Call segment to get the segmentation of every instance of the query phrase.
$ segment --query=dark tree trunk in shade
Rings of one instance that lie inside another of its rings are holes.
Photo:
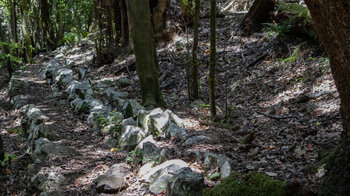
[[[325,51],[328,53],[333,76],[341,99],[341,106],[340,110],[343,122],[343,130],[340,142],[333,156],[326,165],[327,172],[323,180],[323,184],[321,187],[323,195],[349,195],[350,191],[350,109],[350,29],[350,0],[305,0],[306,3],[311,13],[314,24],[320,40],[323,44]]]
[[[250,34],[257,31],[261,30],[262,26],[262,23],[265,23],[269,21],[270,17],[270,12],[274,10],[275,6],[275,0],[255,0],[247,15],[246,15],[241,24],[241,27],[246,34]]]
[[[198,55],[198,46],[199,38],[198,40],[199,32],[199,28],[200,8],[200,0],[195,0],[195,5],[194,24],[194,38],[192,54],[192,83],[191,87],[192,87],[190,98],[190,99],[194,100],[199,98],[199,83],[198,68],[199,64],[198,59],[197,53]]]
[[[150,10],[145,8],[149,8],[149,0],[129,0],[129,8],[130,26],[132,26],[132,38],[134,46],[134,50],[136,58],[137,73],[140,79],[141,88],[142,94],[142,101],[144,106],[148,107],[152,107],[164,104],[161,93],[160,88],[159,81],[158,77],[159,77],[157,66],[157,58],[155,46],[155,42],[153,29]]]
[[[51,26],[49,9],[49,5],[47,0],[40,0],[40,8],[42,25],[43,37],[44,37],[45,45],[47,51],[52,50],[54,50],[55,46],[51,30]]]
[[[0,40],[1,42],[5,42],[5,43],[9,41],[6,35],[5,29],[1,26],[0,27]],[[10,78],[11,76],[14,71],[14,69],[13,69],[11,61],[8,58],[5,62],[5,65],[8,71]],[[2,48],[2,52],[8,54],[10,53],[10,50],[8,45],[4,45]],[[3,22],[2,18],[0,16],[0,24],[4,23]]]
[[[210,106],[211,120],[214,121],[216,116],[215,92],[215,82],[216,76],[215,78],[216,56],[216,0],[211,0],[210,3],[211,3],[210,10],[210,57],[209,78],[209,82],[208,80],[209,88],[209,102]]]
[[[11,30],[11,35],[12,41],[16,43],[18,42],[17,33],[17,20],[16,7],[17,3],[16,0],[10,0],[10,14]]]
[[[4,150],[3,143],[1,135],[0,136],[0,161],[4,159]],[[1,168],[1,164],[0,166]]]

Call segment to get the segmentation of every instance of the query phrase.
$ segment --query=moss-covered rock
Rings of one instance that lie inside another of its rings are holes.
[[[241,176],[236,173],[232,173],[229,177],[225,178],[221,184],[211,189],[207,189],[203,191],[203,196],[218,196],[216,195],[225,196],[233,196],[231,195],[240,196],[282,196],[286,195],[286,183],[272,178],[264,174],[260,173],[251,173],[245,176]]]

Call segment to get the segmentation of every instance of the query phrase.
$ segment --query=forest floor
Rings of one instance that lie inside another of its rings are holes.
[[[278,179],[303,184],[310,192],[317,192],[319,179],[322,174],[315,171],[314,166],[317,162],[317,156],[321,149],[333,147],[336,143],[342,130],[339,112],[339,98],[332,78],[328,60],[316,45],[296,37],[276,38],[265,32],[246,37],[239,34],[238,25],[243,15],[228,15],[218,18],[218,47],[217,86],[218,121],[214,124],[209,122],[207,79],[209,55],[209,19],[201,18],[199,61],[200,59],[200,93],[202,100],[193,105],[187,98],[186,71],[186,58],[187,48],[191,48],[191,36],[183,34],[175,38],[173,42],[166,44],[159,44],[158,51],[162,92],[168,108],[185,120],[186,128],[191,135],[204,135],[213,139],[211,144],[198,144],[191,147],[185,147],[180,144],[173,145],[171,141],[164,141],[163,145],[172,148],[173,158],[181,158],[189,162],[196,162],[185,153],[191,148],[202,152],[209,151],[224,154],[233,160],[233,171],[244,173],[255,171],[262,172]],[[53,96],[50,86],[40,77],[40,68],[58,53],[39,54],[35,59],[35,64],[29,66],[25,73],[30,84],[25,92],[31,99],[31,103],[35,104],[57,124],[56,128],[61,138],[60,143],[71,147],[78,151],[80,155],[50,160],[43,165],[46,171],[57,171],[69,177],[66,188],[68,195],[93,195],[92,181],[114,164],[125,160],[126,154],[112,152],[102,147],[103,138],[94,132],[86,123],[86,115],[74,115],[67,104]],[[0,86],[0,117],[1,123],[0,132],[4,140],[6,153],[19,155],[19,162],[8,167],[6,175],[0,179],[0,189],[4,195],[24,195],[29,192],[26,183],[30,176],[26,176],[24,159],[26,145],[18,131],[20,118],[19,111],[10,108],[6,75],[1,69]],[[128,92],[133,99],[141,100],[136,71],[132,69],[119,72],[124,67],[134,63],[134,57],[126,54],[118,57],[113,64],[97,67],[93,63],[94,48],[87,42],[81,42],[78,46],[69,48],[65,57],[72,59],[78,65],[87,69],[87,77],[97,81],[104,79],[118,79],[124,77],[131,79],[135,84],[124,88],[114,87],[119,91]],[[254,139],[249,145],[241,143],[247,135],[255,135]],[[184,43],[184,48],[180,49],[175,45],[180,42]],[[193,35],[190,29],[189,35]]]

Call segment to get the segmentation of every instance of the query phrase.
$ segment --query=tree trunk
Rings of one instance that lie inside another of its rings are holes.
[[[4,159],[4,151],[2,138],[0,133],[0,161]],[[1,164],[0,166],[1,168]]]
[[[16,0],[10,0],[10,12],[11,12],[10,14],[11,18],[10,16],[11,26],[11,34],[12,40],[15,44],[16,43],[18,42],[17,33],[17,22],[16,5]]]
[[[163,33],[163,31],[165,28],[166,23],[165,22],[165,13],[167,5],[167,0],[158,0],[157,3],[157,4],[153,9],[152,17],[153,19],[154,31],[157,38],[161,38]]]
[[[241,27],[245,33],[249,35],[250,34],[257,31],[261,30],[262,26],[261,24],[265,22],[268,22],[270,18],[270,12],[274,10],[275,6],[275,0],[255,0],[247,15],[246,15],[241,24]]]
[[[53,39],[51,36],[51,29],[49,8],[49,4],[48,4],[47,0],[40,0],[40,10],[41,14],[42,26],[43,35],[45,43],[46,51],[54,50],[54,44]]]
[[[8,43],[9,41],[6,35],[5,29],[0,25],[0,41],[3,42]],[[11,61],[8,59],[5,60],[5,65],[8,71],[10,78],[11,76],[14,71],[14,69],[13,69]],[[2,48],[4,53],[7,54],[11,53],[10,52],[9,46],[8,45],[4,45]],[[1,17],[0,18],[0,24],[3,24],[3,21]]]
[[[198,51],[198,47],[199,37],[198,39],[199,33],[199,28],[200,8],[200,0],[195,0],[195,6],[194,25],[194,38],[192,54],[192,91],[190,97],[190,99],[195,100],[199,98],[199,87],[198,66],[198,56],[197,58]]]
[[[210,15],[210,57],[209,78],[209,82],[208,80],[209,88],[209,102],[210,106],[211,120],[214,121],[216,116],[215,94],[215,77],[216,57],[216,0],[211,0]]]
[[[32,60],[32,40],[30,28],[29,19],[29,10],[30,6],[29,5],[30,1],[26,0],[24,0],[22,3],[22,24],[23,40],[25,48],[27,62],[31,62]]]
[[[145,107],[151,107],[165,104],[161,94],[159,82],[158,76],[159,77],[158,71],[156,67],[157,62],[154,35],[152,24],[151,17],[150,9],[145,9],[149,7],[149,0],[129,0],[129,9],[130,23],[133,28],[132,37],[134,45],[134,49],[136,58],[136,62],[137,72],[140,79],[141,88],[142,94],[142,102]]]
[[[343,122],[343,130],[340,142],[333,158],[327,165],[327,172],[324,178],[322,189],[322,194],[327,195],[348,195],[350,192],[350,112],[350,30],[350,4],[349,0],[305,0],[306,3],[311,13],[312,17],[314,23],[320,39],[323,44],[325,49],[329,56],[332,72],[341,100],[341,106],[340,110]]]

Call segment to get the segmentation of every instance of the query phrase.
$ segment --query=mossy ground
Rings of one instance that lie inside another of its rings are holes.
[[[260,173],[251,173],[245,176],[241,176],[235,173],[230,175],[230,176],[223,180],[222,184],[219,185],[211,189],[204,190],[203,195],[206,196],[218,196],[216,195],[225,196],[282,196],[286,195],[286,183],[272,178],[264,174]]]

